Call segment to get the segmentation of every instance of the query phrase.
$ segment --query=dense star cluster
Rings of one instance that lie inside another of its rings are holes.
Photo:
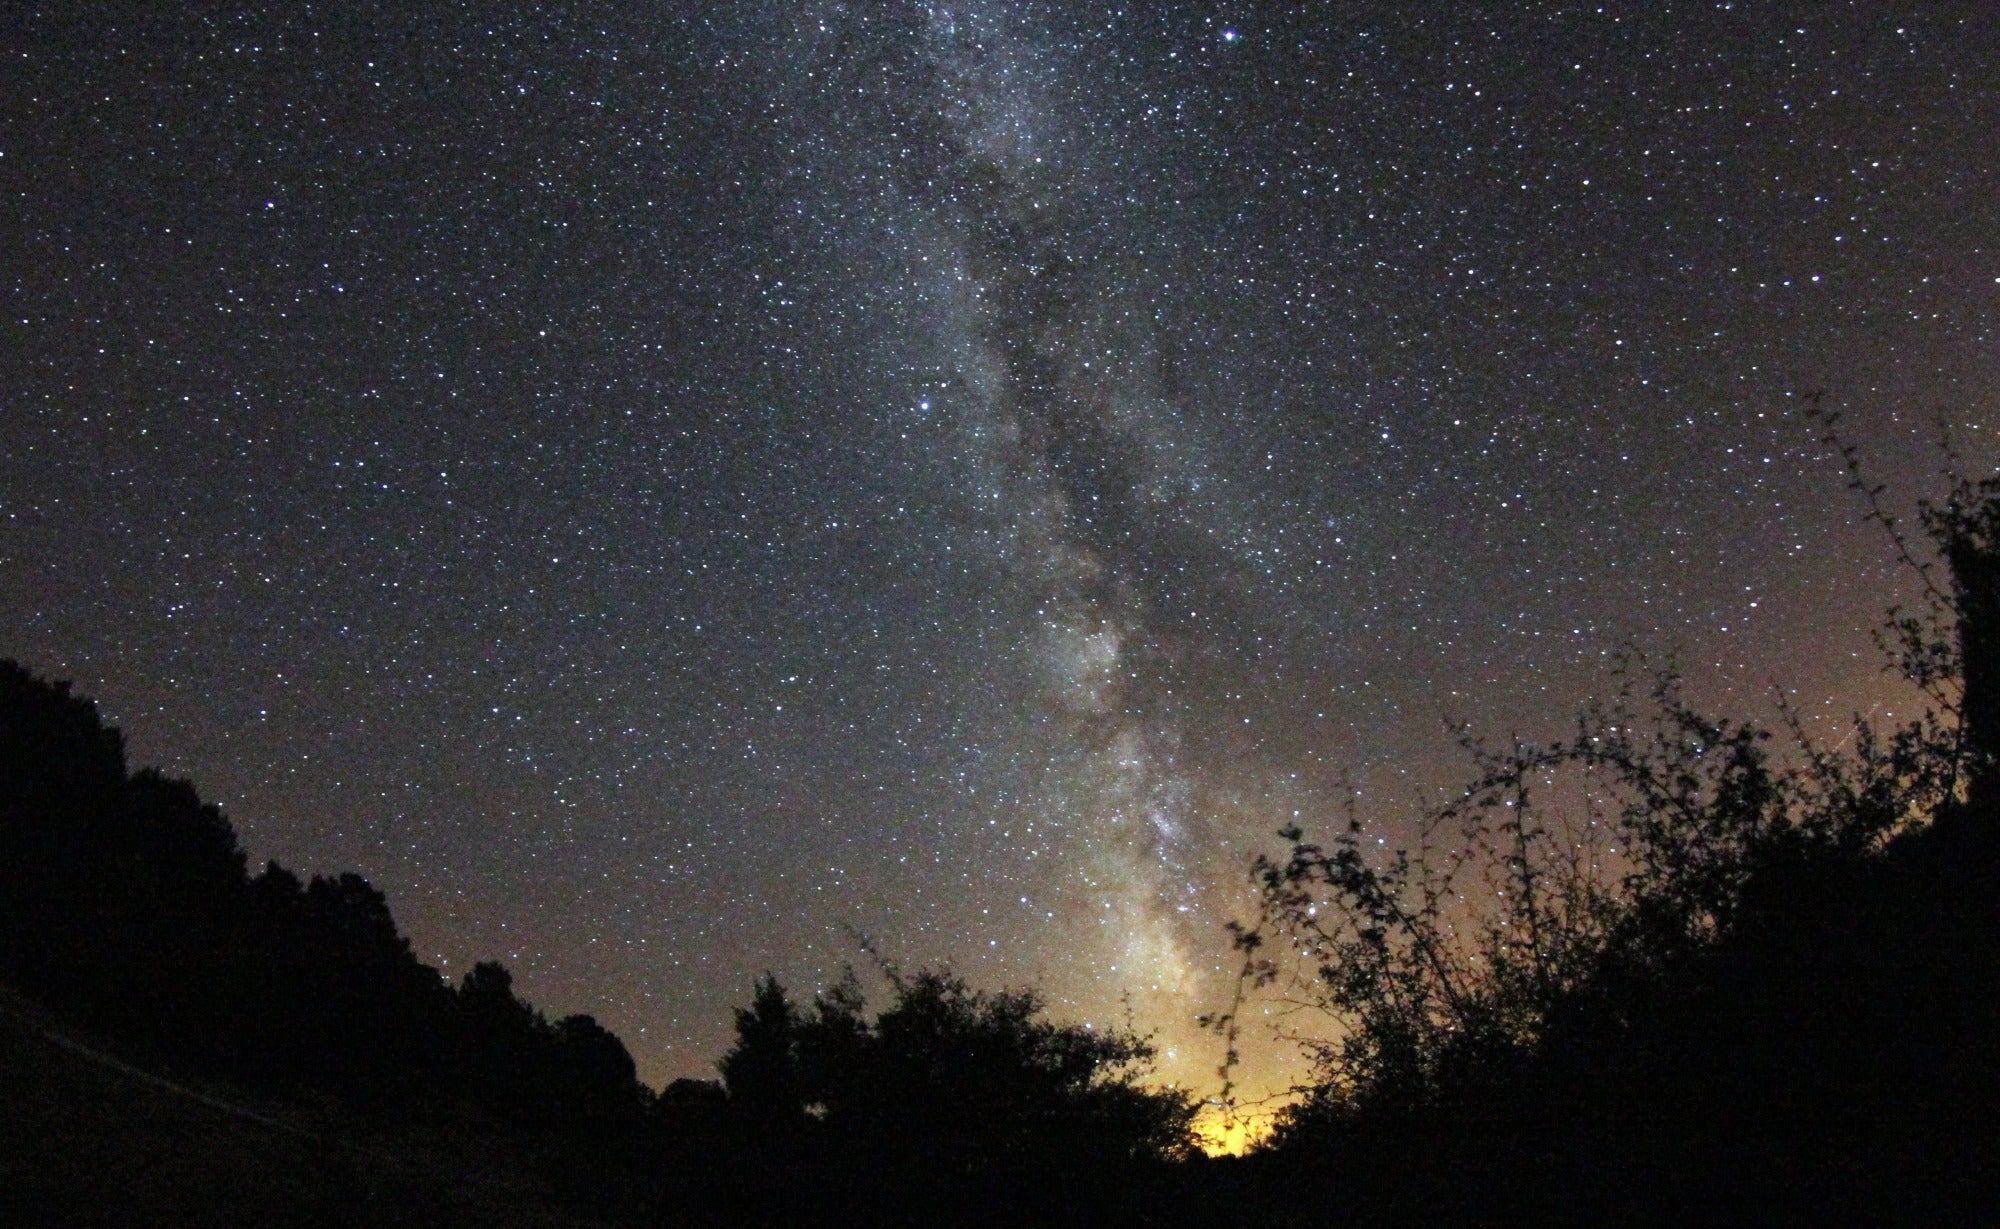
[[[1192,1020],[1229,1002],[1248,860],[1286,823],[1334,824],[1350,795],[1393,847],[1420,788],[1447,788],[1461,770],[1446,719],[1495,737],[1558,734],[1627,644],[1677,658],[1697,695],[1753,706],[1775,686],[1830,740],[1851,713],[1897,705],[1866,630],[1899,583],[1801,405],[1820,392],[1902,504],[1929,490],[1939,427],[1972,463],[1991,464],[2000,395],[2000,19],[1987,4],[1083,4],[1013,3],[377,4],[54,4],[8,18],[0,53],[0,651],[100,698],[134,748],[225,802],[255,856],[368,874],[448,973],[497,956],[534,1000],[603,1019],[655,1080],[709,1072],[759,969],[809,989],[873,946],[904,964],[947,963],[978,985],[1039,984],[1065,1017],[1157,1029],[1166,1076],[1208,1088],[1221,1050]],[[1283,1084],[1288,1043],[1258,1035],[1246,1083]]]

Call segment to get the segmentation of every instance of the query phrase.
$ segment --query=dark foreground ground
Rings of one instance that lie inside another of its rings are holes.
[[[681,1140],[678,1160],[610,1155],[579,1158],[573,1142],[558,1153],[505,1134],[438,1125],[385,1127],[333,1105],[286,1104],[170,1069],[148,1069],[118,1056],[115,1044],[86,1034],[11,991],[0,989],[0,1227],[38,1229],[42,1226],[309,1227],[330,1226],[531,1229],[616,1229],[623,1226],[828,1225],[1092,1225],[1218,1224],[1216,1195],[1230,1184],[1229,1165],[1202,1161],[1115,1192],[1045,1190],[928,1191],[884,1202],[880,1184],[768,1157],[758,1166],[724,1152],[698,1163],[708,1151]]]
[[[233,1091],[134,1068],[18,997],[0,991],[0,1223],[12,1226],[423,1226],[580,1227],[600,1223],[560,1211],[518,1168],[471,1141],[397,1139],[327,1113],[248,1104]]]

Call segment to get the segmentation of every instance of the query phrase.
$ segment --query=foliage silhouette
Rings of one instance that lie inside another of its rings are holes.
[[[738,1012],[738,1043],[720,1063],[731,1100],[759,1119],[823,1123],[833,1130],[870,1136],[901,1137],[933,1150],[955,1147],[987,1159],[1051,1147],[1133,1157],[1180,1158],[1192,1151],[1193,1100],[1184,1093],[1143,1086],[1154,1051],[1149,1041],[1123,1029],[1101,1031],[1046,1020],[1041,998],[1032,991],[980,992],[945,971],[923,970],[909,976],[887,967],[894,1002],[872,1020],[852,972],[802,1012],[792,1007],[773,978],[761,978],[752,1010]]]
[[[454,1105],[518,1125],[564,1129],[640,1118],[648,1098],[621,1043],[585,1016],[551,1023],[512,994],[510,978],[498,965],[480,965],[457,994],[415,957],[380,891],[352,872],[302,880],[274,862],[252,877],[231,824],[188,784],[148,769],[127,773],[122,738],[100,721],[92,704],[10,662],[0,662],[0,978],[122,1040],[144,1056],[272,1090],[310,1089],[380,1113],[452,1113]]]
[[[799,1033],[806,1024],[774,977],[767,974],[756,981],[751,1007],[735,1010],[736,1043],[718,1064],[731,1107],[746,1120],[778,1129],[795,1128],[803,1122],[809,1097],[801,1066]]]
[[[883,962],[892,1001],[873,1018],[853,972],[801,1009],[769,974],[757,982],[751,1006],[736,1012],[737,1043],[719,1063],[727,1098],[718,1108],[735,1125],[750,1153],[778,1156],[790,1170],[812,1173],[816,1192],[838,1191],[842,1214],[885,1220],[1065,1223],[1078,1216],[1112,1217],[1140,1174],[1193,1156],[1195,1100],[1184,1092],[1145,1085],[1153,1046],[1131,1031],[1058,1024],[1043,1017],[1044,1003],[1033,991],[979,992],[946,971],[923,970],[907,975]],[[825,1208],[789,1207],[779,1219],[824,1217]],[[976,1192],[978,1213],[967,1212],[967,1195]]]
[[[143,1063],[332,1102],[371,1121],[524,1141],[572,1207],[618,1223],[842,1224],[1503,1223],[1973,1222],[1991,1218],[2000,1166],[2000,965],[2000,478],[1958,482],[1919,515],[1937,558],[1908,539],[1857,471],[1856,483],[1925,593],[1919,609],[1893,612],[1881,641],[1893,665],[1930,700],[1925,713],[1893,730],[1858,725],[1837,752],[1817,748],[1789,712],[1777,732],[1698,712],[1672,676],[1632,662],[1618,690],[1552,745],[1469,743],[1474,782],[1431,816],[1414,848],[1381,858],[1357,814],[1323,842],[1290,829],[1288,855],[1257,865],[1264,910],[1236,932],[1248,986],[1281,984],[1325,1008],[1337,1030],[1317,1047],[1318,1075],[1259,1154],[1234,1163],[1196,1156],[1189,1095],[1148,1085],[1148,1039],[1049,1021],[1033,992],[979,992],[945,971],[882,968],[887,1004],[873,1013],[853,974],[801,1004],[770,976],[758,980],[715,1081],[679,1080],[652,1098],[619,1040],[586,1015],[551,1020],[519,997],[505,967],[482,962],[453,987],[415,957],[381,893],[357,874],[301,877],[274,862],[253,873],[228,821],[185,782],[127,768],[122,739],[66,687],[0,662],[0,979],[110,1039]]]
[[[2000,1097],[2000,1068],[1989,1041],[2000,1021],[2000,818],[1994,780],[2000,713],[2000,480],[1959,481],[1921,516],[1952,579],[1939,585],[1866,484],[1859,486],[1905,560],[1922,571],[1928,609],[1893,613],[1884,642],[1893,662],[1932,702],[1923,716],[1885,734],[1861,721],[1840,753],[1818,749],[1788,711],[1794,754],[1774,754],[1769,731],[1697,713],[1669,672],[1586,711],[1570,739],[1548,746],[1471,747],[1479,772],[1464,794],[1432,812],[1415,849],[1376,858],[1356,815],[1325,844],[1289,829],[1290,855],[1257,864],[1262,913],[1236,930],[1247,987],[1281,982],[1328,1013],[1338,1031],[1314,1047],[1318,1078],[1278,1119],[1263,1162],[1335,1185],[1352,1220],[1390,1219],[1414,1206],[1436,1221],[1555,1223],[1951,1217],[1990,1206],[2000,1146],[1989,1110]],[[1235,1016],[1213,1020],[1235,1047]]]

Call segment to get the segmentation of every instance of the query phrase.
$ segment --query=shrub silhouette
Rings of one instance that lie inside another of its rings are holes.
[[[1236,931],[1248,984],[1286,980],[1334,1020],[1315,1078],[1262,1153],[1235,1167],[1194,1160],[1191,1097],[1145,1083],[1153,1050],[1144,1036],[1050,1022],[1033,992],[979,992],[945,971],[883,969],[890,992],[874,1012],[852,974],[802,1005],[768,974],[757,982],[716,1081],[680,1080],[650,1099],[620,1041],[587,1015],[551,1020],[519,997],[504,966],[481,962],[454,987],[416,958],[381,893],[357,874],[302,877],[273,862],[253,874],[228,820],[185,782],[127,768],[122,738],[67,688],[0,661],[0,979],[122,1041],[135,1056],[279,1091],[309,1090],[398,1122],[504,1127],[562,1159],[576,1206],[686,1223],[1151,1224],[1198,1220],[1578,1224],[1973,1222],[1991,1218],[2000,1160],[2000,792],[2000,479],[1960,483],[1921,515],[1940,563],[1922,561],[1867,486],[1871,511],[1923,579],[1925,606],[1893,614],[1882,641],[1896,667],[1930,698],[1927,712],[1890,731],[1860,724],[1839,752],[1696,711],[1671,677],[1640,669],[1556,744],[1471,745],[1477,775],[1465,793],[1431,813],[1415,848],[1380,858],[1357,815],[1322,842],[1288,829],[1289,853],[1258,864],[1263,911]]]
[[[1938,585],[1898,534],[1898,552],[1923,571],[1930,609],[1893,615],[1884,643],[1901,671],[1932,698],[1927,714],[1886,734],[1860,723],[1840,755],[1814,748],[1793,719],[1794,756],[1777,756],[1768,731],[1696,713],[1669,674],[1587,710],[1571,738],[1551,746],[1472,747],[1479,773],[1464,794],[1431,814],[1415,849],[1377,858],[1356,815],[1324,844],[1289,829],[1290,855],[1258,863],[1263,911],[1236,931],[1248,985],[1285,980],[1327,1012],[1337,1031],[1317,1047],[1318,1079],[1278,1120],[1269,1155],[1333,1183],[1353,1220],[1390,1219],[1414,1206],[1438,1221],[1682,1223],[1961,1216],[1990,1207],[2000,1147],[1989,1109],[2000,1097],[2000,1067],[1988,1042],[2000,1020],[2000,817],[1994,793],[1996,651],[2000,638],[2000,480],[1961,482],[1922,515],[1952,578]],[[1233,1015],[1213,1022],[1234,1040]]]

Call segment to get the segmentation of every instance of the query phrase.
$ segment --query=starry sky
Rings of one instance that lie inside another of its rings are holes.
[[[624,1037],[650,1081],[710,1073],[758,970],[809,992],[872,943],[905,966],[946,961],[979,986],[1038,984],[1065,1018],[1157,1030],[1164,1076],[1211,1089],[1221,1049],[1191,1019],[1228,1003],[1248,862],[1284,823],[1333,824],[1348,790],[1391,845],[1410,829],[1416,796],[1465,774],[1447,719],[1494,737],[1559,735],[1625,644],[1679,660],[1697,697],[1753,713],[1777,687],[1831,740],[1851,713],[1896,711],[1867,629],[1903,583],[1799,407],[1820,391],[1902,504],[1934,488],[1940,426],[1976,469],[2000,452],[2000,14],[1989,3],[1131,4],[832,2],[11,5],[0,40],[0,651],[98,698],[133,748],[223,803],[253,854],[312,872],[357,868],[384,889],[421,955],[453,974],[494,956],[551,1012],[589,1011]],[[1251,1090],[1291,1079],[1290,1048],[1257,1032],[1242,1077]]]

